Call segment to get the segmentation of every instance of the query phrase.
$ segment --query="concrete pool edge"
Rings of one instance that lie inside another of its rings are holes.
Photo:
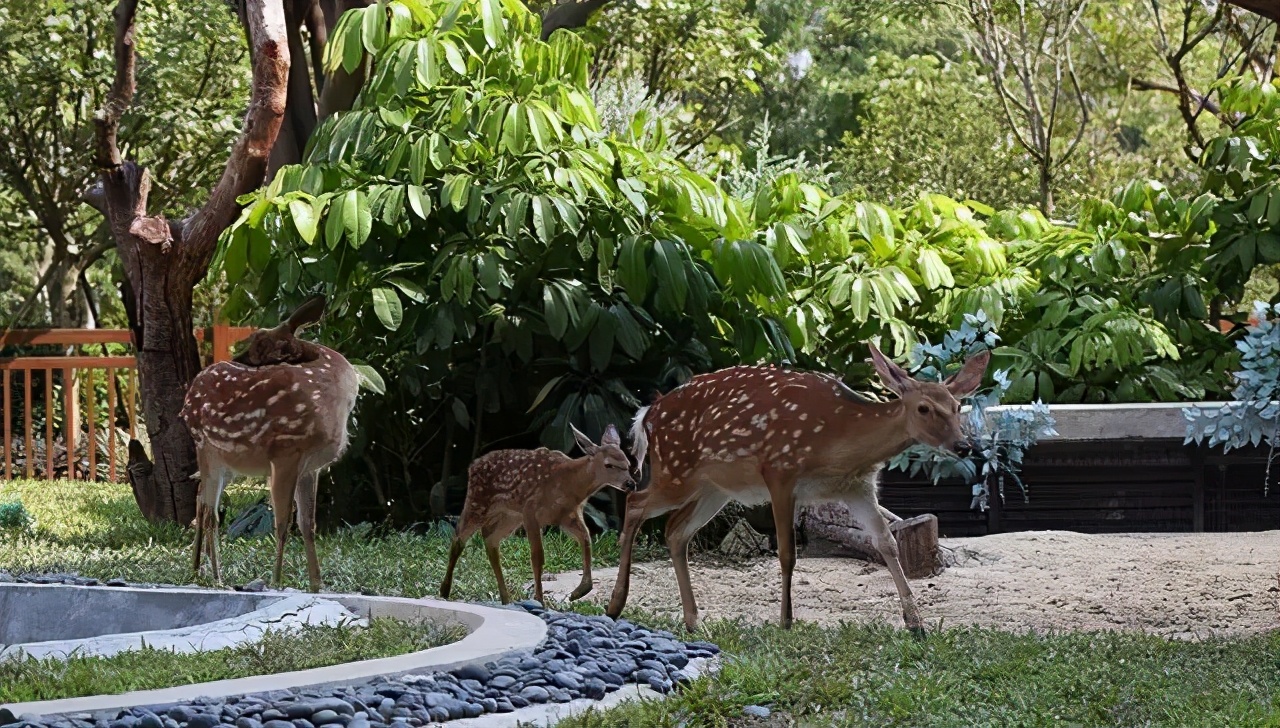
[[[317,689],[337,685],[355,685],[406,674],[446,671],[470,664],[482,664],[514,652],[532,649],[544,640],[548,627],[543,620],[523,610],[492,607],[424,598],[420,599],[324,593],[322,598],[339,603],[363,617],[393,617],[408,620],[462,625],[470,633],[457,642],[409,654],[304,670],[110,695],[90,696],[0,705],[15,717],[26,715],[49,716],[123,709],[135,706],[187,702],[203,697],[220,698],[285,689]],[[187,594],[197,598],[208,598],[221,592],[205,589],[108,587],[86,587],[51,584],[38,586],[48,589]],[[263,596],[292,596],[295,592],[263,592]]]

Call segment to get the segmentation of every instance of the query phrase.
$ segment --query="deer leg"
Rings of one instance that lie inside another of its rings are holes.
[[[570,601],[576,601],[590,592],[593,587],[591,571],[592,554],[590,534],[584,522],[581,507],[578,510],[570,514],[560,525],[563,530],[577,541],[581,549],[583,560],[583,571],[579,585],[572,591],[569,597]]]
[[[194,564],[198,569],[202,551],[208,554],[213,578],[215,582],[220,582],[218,511],[221,496],[229,475],[226,468],[210,461],[210,458],[198,458],[201,475],[201,484],[197,498],[197,535]]]
[[[283,559],[291,525],[294,496],[297,480],[297,461],[272,463],[270,481],[269,480],[276,544],[276,550],[272,581],[273,586],[280,586],[282,582]]]
[[[524,519],[524,526],[529,541],[536,601],[543,603],[542,573],[544,564],[544,556],[541,529],[540,525],[532,514],[526,513]]]
[[[625,606],[628,595],[632,556],[632,549],[637,532],[647,517],[648,496],[652,492],[659,476],[656,470],[652,477],[650,487],[643,491],[636,491],[628,494],[626,500],[627,505],[622,532],[620,536],[620,561],[613,591],[606,612],[609,617],[617,619]]]
[[[794,478],[780,473],[767,472],[765,476],[770,492],[770,497],[775,526],[778,556],[781,568],[782,578],[781,612],[780,623],[783,629],[790,629],[793,620],[792,599],[793,573],[796,559],[794,526],[795,512]]]
[[[728,499],[716,495],[719,491],[706,493],[702,498],[688,502],[668,517],[666,535],[668,547],[677,579],[682,603],[684,620],[687,630],[693,632],[697,628],[698,612],[691,584],[688,563],[688,545],[694,534],[723,508]]]
[[[506,535],[499,532],[494,532],[485,535],[485,550],[492,569],[494,573],[499,592],[501,602],[508,605],[512,600],[504,578],[500,560],[500,544]]]
[[[318,471],[314,470],[302,474],[298,480],[294,496],[297,507],[297,524],[303,540],[307,559],[310,592],[319,593],[323,585],[315,541],[315,519],[318,483]]]
[[[440,590],[440,596],[448,600],[452,587],[454,570],[457,562],[464,551],[467,542],[477,529],[477,525],[472,523],[465,509],[459,522],[455,537],[451,545],[446,573],[441,583]]]
[[[865,500],[849,502],[850,515],[870,533],[873,544],[885,562],[899,593],[905,626],[918,636],[924,635],[924,624],[920,617],[913,595],[898,557],[898,545],[878,507],[874,502]]]

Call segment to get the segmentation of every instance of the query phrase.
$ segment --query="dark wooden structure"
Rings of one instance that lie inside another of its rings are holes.
[[[990,507],[985,513],[970,509],[971,487],[956,481],[933,484],[926,479],[912,479],[898,471],[886,470],[882,477],[880,504],[905,519],[928,512],[937,516],[939,532],[944,538],[1030,530],[1067,530],[1089,533],[1148,532],[1254,531],[1280,529],[1280,457],[1274,465],[1269,495],[1264,485],[1268,452],[1266,447],[1231,451],[1183,445],[1180,440],[1048,441],[1029,450],[1020,475],[1028,490],[1026,501],[1015,482],[1006,478],[1003,503],[992,483]]]

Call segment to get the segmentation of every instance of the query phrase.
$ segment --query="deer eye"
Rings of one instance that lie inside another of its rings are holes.
[[[920,404],[917,409],[919,413],[923,415],[928,415],[930,412],[930,408],[926,405]]]

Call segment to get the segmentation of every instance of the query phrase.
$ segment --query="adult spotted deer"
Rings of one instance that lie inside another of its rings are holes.
[[[686,549],[692,536],[730,501],[751,505],[771,503],[782,571],[781,624],[786,628],[792,623],[791,579],[795,561],[794,520],[797,503],[842,501],[870,533],[897,586],[906,627],[918,632],[924,628],[898,558],[897,545],[878,506],[877,479],[884,462],[916,442],[954,450],[962,444],[959,398],[977,389],[990,359],[987,351],[970,358],[959,372],[943,383],[919,382],[872,346],[872,363],[884,383],[899,398],[879,403],[857,395],[831,375],[767,367],[739,366],[696,377],[638,412],[632,431],[634,457],[642,465],[647,450],[652,474],[649,486],[628,496],[619,572],[607,613],[616,619],[627,599],[634,536],[644,520],[669,512],[665,535],[679,586],[685,625],[691,632],[697,625],[697,609],[690,581]]]
[[[293,506],[297,506],[297,523],[305,546],[311,591],[319,592],[322,582],[314,542],[316,495],[319,471],[337,459],[347,446],[347,423],[358,393],[358,374],[343,356],[329,348],[296,338],[297,329],[320,320],[325,299],[316,296],[298,308],[285,322],[272,329],[258,330],[250,336],[244,353],[233,361],[217,363],[203,370],[189,387],[181,414],[195,441],[201,482],[197,505],[193,568],[198,574],[203,554],[208,554],[215,580],[220,578],[218,539],[218,507],[223,490],[233,475],[268,476],[276,531],[276,557],[272,582],[279,584]]]
[[[468,470],[468,491],[440,591],[441,596],[447,599],[451,591],[454,569],[467,541],[477,530],[481,531],[503,604],[511,602],[499,560],[499,544],[522,524],[529,538],[536,600],[543,601],[542,572],[544,558],[541,535],[543,526],[556,524],[579,543],[583,558],[583,574],[579,584],[570,595],[571,600],[579,599],[592,590],[590,535],[583,519],[583,507],[589,497],[606,486],[626,491],[634,484],[630,474],[631,464],[622,448],[618,430],[609,424],[598,446],[571,425],[575,439],[585,456],[574,459],[560,452],[543,448],[532,450],[507,449],[490,452],[474,461]]]

